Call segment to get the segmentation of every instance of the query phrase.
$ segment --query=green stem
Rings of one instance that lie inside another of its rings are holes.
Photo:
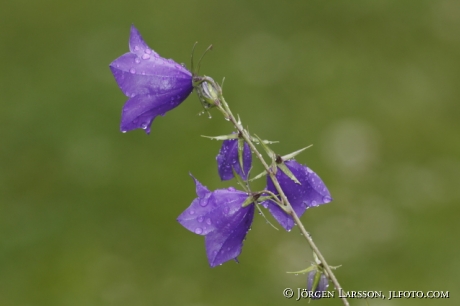
[[[274,173],[270,167],[266,162],[251,139],[249,133],[236,119],[232,113],[221,92],[219,92],[219,100],[216,104],[217,108],[222,112],[226,120],[230,121],[240,133],[258,159],[259,159],[273,183],[280,196],[283,203],[288,214],[291,215],[294,221],[298,226],[303,236],[307,241],[314,253],[316,254],[327,273],[335,288],[338,292],[342,291],[342,287],[340,285],[331,268],[327,263],[325,259],[314,242],[311,236],[307,231],[292,207],[282,189]],[[345,306],[349,306],[348,300],[344,297],[340,297]],[[215,87],[220,89],[217,84],[214,84]]]

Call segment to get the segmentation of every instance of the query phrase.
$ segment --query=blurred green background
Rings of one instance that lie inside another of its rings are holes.
[[[442,300],[409,299],[368,301],[373,305],[459,305],[460,161],[460,1],[409,1],[172,1],[25,1],[3,1],[0,16],[0,52],[2,67],[0,78],[0,306],[109,305],[182,305],[189,306],[234,305],[293,305],[297,302],[283,298],[282,289],[305,287],[305,277],[285,274],[307,267],[313,256],[298,231],[275,231],[257,214],[238,263],[230,262],[211,270],[206,260],[203,238],[182,228],[175,220],[196,196],[190,172],[211,189],[227,187],[232,183],[218,181],[215,158],[221,144],[199,136],[229,134],[232,127],[215,111],[212,119],[197,115],[202,109],[194,93],[179,107],[153,123],[150,137],[140,130],[124,134],[119,132],[120,109],[126,100],[114,80],[107,65],[128,50],[129,27],[134,22],[149,46],[161,55],[188,64],[193,42],[198,41],[197,55],[212,43],[215,49],[204,58],[201,72],[219,81],[225,76],[224,95],[251,131],[267,139],[282,141],[273,147],[283,155],[310,144],[314,145],[297,159],[315,170],[327,184],[335,201],[309,211],[301,218],[331,265],[342,265],[336,275],[346,290],[450,290],[450,298]],[[338,298],[311,302],[320,305],[340,305]],[[352,305],[367,305],[364,300],[350,300]],[[263,188],[263,182],[255,182],[254,189]]]

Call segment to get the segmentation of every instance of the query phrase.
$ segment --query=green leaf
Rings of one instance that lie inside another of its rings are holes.
[[[305,150],[311,147],[313,145],[310,145],[297,151],[291,153],[284,156],[282,156],[282,160],[285,161],[293,158]]]
[[[284,162],[282,163],[277,165],[277,167],[287,175],[292,180],[296,183],[300,185],[302,185],[301,184],[294,175],[284,163]]]
[[[209,136],[201,135],[201,137],[208,138],[214,140],[225,140],[236,139],[238,138],[238,134],[234,133],[229,135],[213,136]]]

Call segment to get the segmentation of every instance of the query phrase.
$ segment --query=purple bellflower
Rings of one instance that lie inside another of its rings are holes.
[[[238,148],[238,139],[230,139],[224,140],[220,151],[216,158],[218,165],[218,172],[221,180],[229,180],[233,178],[234,174],[232,170],[232,167],[239,176],[245,180],[249,179],[248,178],[248,174],[252,164],[252,156],[251,151],[249,146],[245,141],[243,146],[242,159],[243,169],[242,169],[239,161]]]
[[[308,273],[307,278],[307,289],[309,292],[308,296],[312,299],[319,299],[322,297],[323,293],[327,289],[328,285],[329,285],[328,280],[325,274],[316,270],[313,270]],[[316,289],[314,286],[315,282],[315,278],[316,278],[319,277],[316,284]],[[320,273],[319,275],[317,274]]]
[[[232,259],[236,260],[242,251],[243,241],[252,223],[254,215],[254,203],[242,208],[242,204],[246,201],[248,197],[247,193],[236,190],[231,187],[227,189],[218,189],[211,192],[197,180],[194,178],[196,186],[196,192],[198,196],[192,203],[177,219],[179,223],[187,229],[196,234],[205,236],[205,244],[208,261],[211,267],[214,267]]]
[[[282,171],[279,169],[277,170],[276,177],[282,189],[294,210],[299,217],[302,216],[306,209],[312,207],[331,202],[332,200],[330,193],[325,185],[318,175],[309,168],[301,164],[294,160],[291,160],[283,162],[301,184],[296,183]],[[269,200],[263,202],[263,206],[269,209],[270,212],[273,216],[287,231],[291,230],[294,224],[293,218],[285,212],[275,203]],[[266,189],[278,195],[278,193],[270,177],[267,175],[267,184]]]
[[[110,68],[118,85],[124,94],[129,98],[123,107],[120,128],[122,132],[125,132],[140,128],[149,134],[151,125],[153,121],[158,115],[162,115],[176,107],[186,99],[193,90],[192,77],[192,73],[182,66],[170,59],[161,58],[157,53],[147,46],[137,29],[133,26],[131,26],[129,42],[129,48],[130,52],[126,53],[115,60],[110,64]]]

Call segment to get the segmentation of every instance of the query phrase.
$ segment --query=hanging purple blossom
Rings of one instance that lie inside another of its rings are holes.
[[[299,217],[304,213],[306,209],[312,207],[331,202],[332,200],[330,193],[325,185],[318,175],[309,168],[301,164],[294,160],[290,160],[284,162],[284,163],[301,184],[297,184],[282,171],[278,169],[276,177],[282,189],[294,210]],[[292,217],[286,213],[275,203],[269,200],[263,202],[263,206],[269,209],[270,212],[277,221],[288,231],[293,227],[294,221]],[[278,193],[269,176],[267,176],[267,185],[266,189],[278,195]]]
[[[254,203],[242,208],[242,205],[248,197],[246,193],[235,189],[231,187],[227,189],[219,189],[211,192],[197,180],[194,178],[196,186],[196,192],[198,196],[192,203],[177,219],[180,224],[193,233],[205,236],[205,244],[208,261],[211,267],[214,267],[232,259],[236,260],[242,251],[243,241],[252,224],[254,213]]]
[[[323,292],[326,291],[327,288],[329,284],[326,275],[323,273],[317,271],[317,270],[313,270],[308,273],[307,278],[307,289],[309,292],[308,296],[312,299],[319,299],[323,296]],[[316,287],[312,290],[315,279],[316,273],[320,273],[319,280]]]
[[[245,180],[249,179],[248,178],[248,174],[252,164],[252,157],[250,148],[248,144],[244,142],[242,159],[243,163],[243,169],[242,169],[239,161],[238,150],[238,139],[231,139],[223,141],[221,149],[219,153],[216,158],[218,165],[218,172],[221,180],[231,180],[234,176],[232,169],[233,168],[237,174]]]
[[[158,115],[162,115],[176,107],[186,99],[193,89],[192,82],[192,74],[187,69],[170,59],[161,58],[158,53],[148,47],[135,27],[131,26],[129,45],[129,52],[116,59],[109,65],[116,81],[123,92],[129,98],[123,107],[120,128],[122,132],[130,131],[139,128],[144,129],[148,135],[153,121]]]

